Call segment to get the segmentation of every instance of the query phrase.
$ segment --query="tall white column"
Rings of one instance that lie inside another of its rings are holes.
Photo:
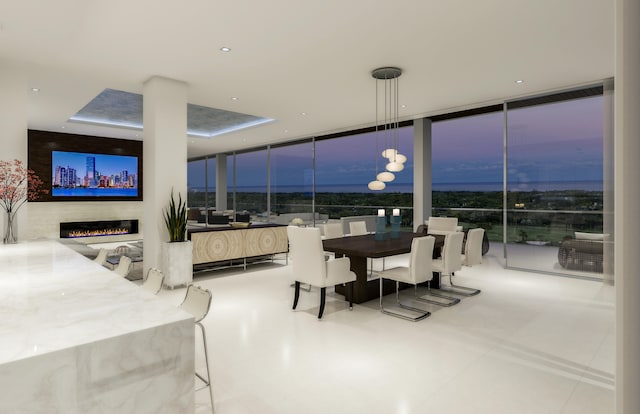
[[[640,105],[640,50],[637,43],[640,38],[640,2],[636,0],[616,0],[616,28],[615,45],[616,51],[615,90],[615,250],[616,318],[616,381],[615,398],[617,414],[635,414],[640,413],[640,344],[640,255],[637,251],[640,246],[640,230],[638,226],[640,199]]]
[[[414,181],[413,204],[413,216],[414,230],[427,219],[431,215],[432,207],[432,147],[431,120],[426,118],[414,120]]]
[[[23,70],[4,61],[0,60],[0,160],[9,161],[19,159],[27,166],[27,143],[28,113],[27,109],[28,89],[27,79]],[[28,215],[28,203],[19,210],[14,227],[19,241],[24,239],[27,233]],[[4,235],[6,223],[6,219],[4,214],[0,218],[0,241]],[[5,213],[3,209],[0,213]]]
[[[216,154],[216,210],[220,211],[228,209],[227,204],[227,154]]]
[[[150,267],[160,268],[161,261],[160,254],[162,243],[169,240],[163,217],[163,211],[168,205],[172,189],[177,202],[178,194],[186,201],[187,191],[187,85],[183,82],[160,77],[152,77],[143,84],[143,123],[144,127],[143,156],[143,202],[144,216],[143,225],[145,274]]]

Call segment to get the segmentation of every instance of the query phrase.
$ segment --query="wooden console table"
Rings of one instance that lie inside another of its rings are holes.
[[[188,230],[187,235],[192,242],[194,265],[213,264],[221,264],[241,259],[246,270],[247,259],[288,252],[288,242],[286,225],[266,223],[264,224],[253,224],[247,228],[234,228],[229,225],[192,229]]]

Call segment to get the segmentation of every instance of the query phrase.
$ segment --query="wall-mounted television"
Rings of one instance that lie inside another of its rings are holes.
[[[51,193],[53,197],[138,197],[138,158],[134,156],[87,153],[60,151],[51,151],[52,167]]]
[[[43,182],[44,188],[49,190],[48,194],[42,195],[38,201],[141,201],[143,192],[142,141],[32,130],[28,130],[28,167],[33,170]]]

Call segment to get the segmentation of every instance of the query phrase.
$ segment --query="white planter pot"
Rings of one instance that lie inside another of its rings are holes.
[[[162,244],[162,270],[164,274],[164,285],[173,289],[177,286],[187,286],[192,282],[193,278],[192,251],[192,244],[190,240],[183,242],[167,242]]]

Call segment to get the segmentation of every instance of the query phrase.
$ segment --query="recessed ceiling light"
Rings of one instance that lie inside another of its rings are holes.
[[[524,80],[518,79],[520,80],[515,80],[516,85],[517,84],[521,84],[524,83]]]
[[[60,128],[64,129],[67,127],[63,126]]]
[[[288,130],[286,129],[282,132],[287,133],[288,133]]]
[[[41,90],[38,88],[34,88],[36,87],[30,89],[32,90],[30,91],[34,92],[38,92]]]
[[[237,97],[231,97],[231,100],[237,101],[239,98]]]
[[[406,105],[401,105],[401,108],[404,109],[408,106]]]
[[[308,114],[305,112],[301,112],[302,117],[303,116],[306,116]]]
[[[232,50],[228,47],[222,47],[221,46],[220,51],[225,52],[229,52]]]

